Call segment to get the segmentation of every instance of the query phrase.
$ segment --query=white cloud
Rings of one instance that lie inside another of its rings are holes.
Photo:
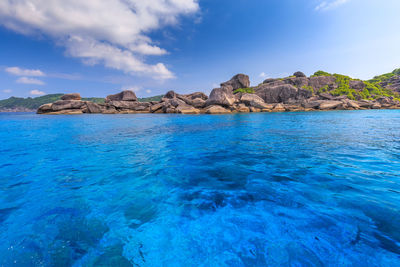
[[[46,84],[42,81],[34,78],[23,77],[19,78],[16,82],[18,83],[25,84],[27,84],[43,85]]]
[[[146,89],[146,93],[149,94],[152,92],[152,91],[148,89],[147,91]]]
[[[268,76],[265,72],[261,72],[263,73],[260,73],[259,77],[262,78],[267,78]]]
[[[316,11],[325,11],[333,9],[350,1],[348,0],[331,0],[329,1],[324,1],[322,2],[317,6],[315,8]]]
[[[45,92],[38,90],[31,90],[30,93],[32,95],[39,96],[40,95],[44,95],[45,93]]]
[[[13,91],[9,89],[6,89],[1,92],[6,93],[10,93]]]
[[[142,88],[138,86],[124,86],[124,88],[123,86],[121,90],[123,90],[121,91],[127,90],[135,92],[137,92],[141,91]]]
[[[132,74],[147,75],[159,79],[168,79],[174,77],[173,73],[162,63],[148,64],[144,61],[143,56],[150,55],[164,55],[168,51],[155,45],[148,35],[152,31],[163,28],[167,25],[176,25],[181,15],[193,14],[199,10],[198,0],[116,0],[112,1],[52,0],[20,0],[14,1],[6,0],[0,2],[0,23],[6,27],[23,34],[34,34],[38,33],[51,36],[60,44],[66,47],[67,54],[74,57],[80,58],[87,64],[103,64],[107,67],[123,71]]]
[[[26,76],[41,77],[46,75],[40,70],[36,69],[24,69],[17,67],[8,67],[4,69],[6,70],[5,71],[11,74],[18,76]]]

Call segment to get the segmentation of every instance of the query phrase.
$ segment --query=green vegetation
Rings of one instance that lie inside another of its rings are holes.
[[[99,104],[101,104],[105,102],[105,99],[103,98],[89,97],[91,98],[82,98],[83,101],[89,101]]]
[[[311,77],[324,76],[331,76],[333,75],[329,73],[324,71],[318,70],[320,71],[315,72]]]
[[[350,99],[355,100],[356,98],[357,93],[355,89],[351,89],[349,85],[351,78],[348,76],[337,74],[332,75],[336,77],[336,82],[338,85],[338,87],[330,92],[331,94],[335,96],[346,95]]]
[[[255,93],[254,89],[252,88],[240,88],[236,90],[235,89],[234,94],[241,93]]]
[[[0,109],[15,108],[19,107],[24,108],[35,110],[36,109],[40,106],[47,103],[52,103],[60,99],[63,94],[49,94],[42,96],[33,98],[29,97],[27,98],[11,97],[7,99],[1,100],[0,101]],[[91,101],[97,103],[104,103],[104,99],[102,98],[82,98],[82,100],[87,101]]]
[[[397,75],[400,75],[400,67],[399,69],[395,69],[393,72],[384,74],[377,76],[376,76],[372,79],[367,82],[372,83],[374,83],[372,84],[384,82]]]
[[[163,96],[164,95],[160,95],[156,96],[143,98],[138,98],[139,101],[142,102],[160,101],[161,101],[161,100]]]
[[[318,90],[318,93],[324,93],[329,91],[329,87],[330,86],[326,85],[322,87]]]
[[[313,94],[311,95],[315,95],[315,94],[314,90],[312,86],[308,86],[304,85],[303,87],[302,85],[302,89],[304,89],[311,92]]]
[[[24,108],[35,110],[44,104],[48,103],[52,103],[61,99],[62,94],[49,94],[42,96],[33,98],[29,97],[27,98],[11,97],[7,99],[0,100],[0,109]],[[156,96],[144,98],[137,99],[141,102],[160,101],[163,95],[158,95],[160,96]],[[83,101],[91,101],[100,104],[105,102],[104,98],[89,97],[91,98],[82,98]]]
[[[36,109],[40,106],[44,104],[54,102],[60,99],[63,94],[50,94],[48,95],[42,96],[34,98],[29,98],[31,97],[25,98],[11,97],[7,99],[3,100],[0,100],[0,109],[5,108],[14,108],[19,107],[31,109]]]
[[[398,100],[400,100],[400,95],[388,89],[383,88],[379,83],[373,83],[369,81],[364,81],[365,86],[366,86],[364,90],[362,92],[366,97],[366,99],[375,99],[383,96],[388,97],[392,97]]]
[[[365,99],[370,100],[378,98],[383,96],[386,97],[392,97],[396,99],[400,99],[400,96],[396,93],[388,89],[383,88],[378,82],[364,81],[365,87],[363,90],[357,90],[350,87],[350,82],[355,80],[348,76],[337,74],[333,74],[334,77],[336,77],[336,82],[338,86],[336,89],[329,91],[333,96],[346,95],[350,99],[354,100],[359,99]],[[328,86],[322,88],[317,92],[321,93],[324,92],[328,92],[328,90]]]

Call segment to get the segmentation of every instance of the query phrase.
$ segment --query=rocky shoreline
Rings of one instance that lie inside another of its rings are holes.
[[[351,110],[374,109],[400,109],[400,102],[393,96],[372,96],[368,99],[357,98],[350,94],[336,95],[341,85],[339,78],[333,75],[325,75],[307,77],[301,72],[297,72],[292,76],[281,79],[268,79],[258,86],[250,87],[249,76],[242,74],[237,74],[230,80],[221,84],[220,88],[213,89],[209,96],[200,92],[188,94],[178,94],[170,90],[160,101],[146,102],[140,102],[133,91],[123,91],[117,94],[106,96],[104,104],[98,104],[88,101],[82,101],[78,93],[63,95],[61,100],[40,106],[36,113],[41,114],[82,114],[86,113],[99,114],[123,114],[146,113],[169,113],[192,114],[216,114],[262,112],[306,111],[325,110]],[[347,79],[347,87],[356,92],[365,92],[368,88],[366,83],[360,80]],[[387,86],[393,86],[392,82]]]

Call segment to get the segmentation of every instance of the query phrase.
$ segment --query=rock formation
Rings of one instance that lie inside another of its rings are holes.
[[[303,72],[297,72],[292,76],[281,79],[268,79],[258,86],[250,87],[249,76],[242,74],[236,75],[226,82],[221,83],[221,87],[212,90],[209,97],[203,93],[199,92],[188,94],[179,94],[173,91],[167,92],[159,102],[140,102],[133,91],[123,91],[117,94],[107,96],[103,104],[98,104],[88,101],[83,101],[79,94],[65,94],[60,100],[53,103],[43,105],[38,109],[37,114],[71,114],[94,113],[110,114],[141,113],[218,114],[235,113],[262,112],[304,111],[319,110],[330,110],[341,109],[352,110],[361,109],[400,108],[399,96],[400,88],[400,75],[394,76],[382,82],[373,84],[341,75],[332,75],[322,72],[318,72],[309,78]]]

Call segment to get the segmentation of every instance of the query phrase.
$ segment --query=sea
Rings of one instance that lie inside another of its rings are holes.
[[[114,115],[37,115],[33,113],[0,113],[0,266],[277,266],[400,266],[400,110],[348,111],[235,114],[225,115],[136,114]]]

